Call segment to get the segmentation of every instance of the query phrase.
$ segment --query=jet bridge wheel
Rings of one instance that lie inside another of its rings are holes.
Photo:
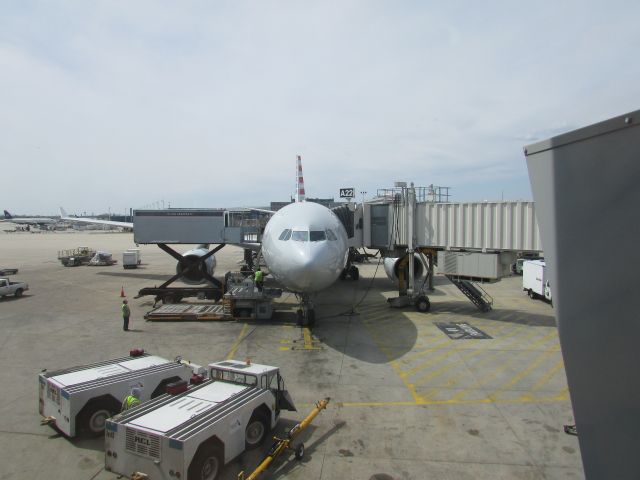
[[[339,278],[344,281],[348,276],[352,279],[357,281],[359,278],[359,269],[355,265],[351,265],[346,268],[344,268],[340,274]]]
[[[430,307],[430,303],[429,299],[425,296],[421,295],[422,296],[417,297],[415,301],[415,306],[417,311],[425,313],[425,312],[429,311]]]

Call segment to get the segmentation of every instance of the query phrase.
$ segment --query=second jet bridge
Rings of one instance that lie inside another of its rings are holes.
[[[421,257],[430,273],[427,278],[431,282],[434,271],[434,258],[437,252],[437,271],[445,276],[457,287],[482,311],[489,311],[494,300],[480,287],[479,283],[499,281],[502,277],[511,274],[511,264],[515,261],[517,252],[542,252],[542,247],[533,202],[515,201],[454,203],[423,199],[417,194],[421,190],[412,186],[385,190],[385,194],[363,205],[362,212],[361,246],[381,250],[384,256],[392,258],[403,258],[407,255]],[[399,300],[406,297],[417,305],[421,304],[418,300],[426,296],[424,292],[412,290],[413,281],[409,270],[409,289],[401,283]],[[408,303],[404,300],[396,303],[403,305]]]
[[[263,213],[247,209],[241,210],[210,209],[168,209],[164,210],[134,210],[133,217],[134,242],[138,244],[217,244],[228,243],[237,244],[258,242],[260,238]]]
[[[477,202],[449,203],[415,202],[411,228],[409,228],[408,207],[406,200],[401,194],[390,201],[386,199],[364,204],[363,247],[390,250],[409,245],[408,235],[411,230],[415,248],[432,248],[448,250],[501,251],[543,251],[535,214],[534,202],[526,201]]]
[[[217,299],[221,297],[223,292],[223,284],[212,275],[215,263],[213,255],[228,243],[241,245],[259,242],[266,222],[265,213],[250,209],[168,209],[166,210],[135,210],[133,216],[134,241],[138,244],[156,244],[164,251],[177,260],[176,274],[158,287],[141,289],[138,296],[155,295],[157,300],[174,302],[188,296],[203,295],[207,298]],[[178,244],[200,244],[197,248],[184,253],[179,253],[170,246]],[[182,280],[190,285],[209,284],[205,287],[183,287],[169,286],[177,280]],[[214,249],[209,250],[209,244],[218,244]]]

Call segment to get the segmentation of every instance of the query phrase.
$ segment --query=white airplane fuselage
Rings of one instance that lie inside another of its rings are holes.
[[[32,225],[52,225],[57,223],[56,219],[45,217],[27,217],[15,218],[6,210],[4,210],[4,219],[1,221],[10,222],[15,224]]]
[[[346,264],[348,254],[347,235],[343,225],[333,212],[320,204],[309,202],[297,202],[284,207],[274,214],[266,225],[262,240],[262,252],[271,275],[287,289],[296,293],[315,293],[331,285],[339,276]]]

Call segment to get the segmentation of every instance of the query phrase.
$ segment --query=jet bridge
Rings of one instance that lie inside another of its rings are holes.
[[[423,194],[427,189],[421,187],[407,186],[405,182],[397,182],[395,189],[386,189],[373,200],[363,205],[361,226],[362,246],[381,250],[386,257],[397,258],[396,265],[407,270],[400,279],[400,297],[394,306],[403,306],[412,302],[419,308],[429,309],[429,303],[425,293],[414,289],[415,263],[403,260],[408,255],[418,257],[427,268],[430,290],[437,256],[438,272],[443,274],[482,311],[490,311],[493,300],[478,283],[494,282],[511,273],[511,266],[516,258],[517,252],[540,252],[542,248],[533,202],[517,201],[453,203]],[[408,286],[403,282],[408,276]]]
[[[414,207],[413,222],[414,247],[419,248],[430,248],[446,250],[466,250],[483,252],[520,251],[541,252],[542,248],[535,212],[534,203],[529,201],[502,201],[494,202],[437,203],[429,202],[416,202]],[[403,188],[392,198],[383,198],[364,204],[363,245],[369,248],[392,250],[405,247],[409,244],[408,188]]]
[[[187,296],[202,295],[208,298],[221,298],[223,286],[212,274],[215,263],[212,256],[228,243],[239,244],[258,243],[266,221],[264,213],[249,209],[173,209],[162,210],[134,210],[133,215],[134,241],[138,244],[155,244],[178,261],[176,274],[158,287],[142,289],[137,296],[152,295],[164,301],[178,301]],[[179,253],[169,246],[175,244],[199,244],[199,247],[184,254]],[[207,282],[214,287],[169,287],[178,278],[195,285]],[[214,249],[209,250],[209,244],[218,244]]]
[[[263,213],[247,209],[230,210],[220,209],[174,209],[161,210],[134,210],[133,215],[134,242],[138,244],[215,244],[230,243],[237,244],[258,242],[261,231]]]

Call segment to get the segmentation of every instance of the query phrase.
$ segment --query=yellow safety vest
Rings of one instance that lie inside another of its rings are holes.
[[[132,395],[128,395],[124,400],[122,406],[122,411],[125,411],[138,405],[141,403],[139,399]]]

